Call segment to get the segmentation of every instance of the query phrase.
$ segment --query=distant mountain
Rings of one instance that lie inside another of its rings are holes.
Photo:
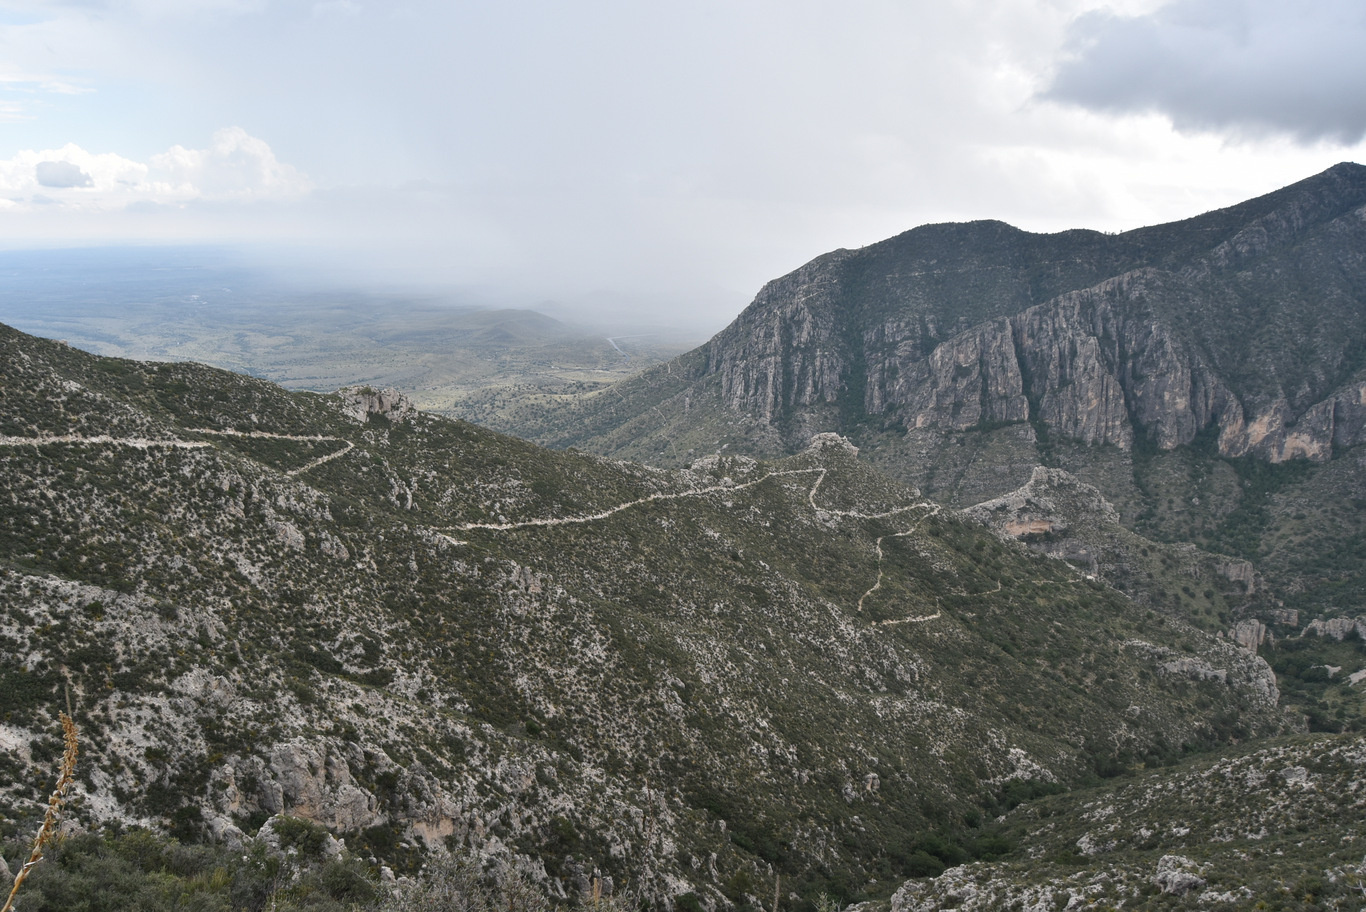
[[[679,465],[710,451],[770,456],[798,451],[813,434],[834,431],[851,437],[869,461],[945,504],[970,505],[1025,486],[1038,465],[1064,469],[1100,491],[1131,531],[1252,561],[1270,587],[1239,608],[1264,616],[1275,607],[1329,615],[1356,610],[1366,599],[1366,529],[1361,508],[1366,496],[1366,166],[1345,163],[1272,194],[1184,221],[1112,235],[1088,231],[1035,235],[995,221],[924,226],[864,249],[834,251],[765,286],[747,310],[706,345],[583,401],[576,410],[518,430],[543,442],[664,465]]]
[[[428,849],[512,863],[553,895],[578,896],[594,876],[610,876],[676,908],[765,907],[777,876],[788,905],[889,894],[903,879],[1011,850],[987,824],[1021,799],[1179,759],[1190,752],[1304,727],[1305,717],[1282,707],[1273,670],[1246,648],[1200,628],[1192,605],[1133,601],[1063,561],[1035,554],[868,468],[843,438],[819,435],[799,454],[773,462],[714,455],[668,472],[549,449],[418,411],[397,394],[361,386],[330,395],[287,392],[266,382],[200,366],[105,359],[0,326],[0,839],[31,832],[45,802],[56,714],[70,702],[84,741],[72,814],[79,824],[145,825],[185,840],[247,841],[274,815],[304,817],[343,837],[357,855],[412,873]],[[1167,592],[1200,578],[1202,609],[1225,613],[1245,584],[1152,560]]]

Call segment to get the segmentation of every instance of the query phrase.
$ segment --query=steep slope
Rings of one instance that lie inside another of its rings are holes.
[[[544,442],[673,466],[716,450],[774,456],[799,449],[814,433],[836,431],[852,438],[870,462],[942,503],[964,506],[990,500],[1027,484],[1037,466],[1060,468],[1099,490],[1128,530],[1161,542],[1189,544],[1255,565],[1270,589],[1256,610],[1285,608],[1327,618],[1353,609],[1366,594],[1360,503],[1366,502],[1366,166],[1346,163],[1264,197],[1185,221],[1113,235],[1079,231],[1037,236],[994,222],[925,226],[865,249],[836,251],[768,284],[736,322],[696,351],[591,398],[555,426],[523,429]]]
[[[648,430],[715,446],[719,410],[748,416],[773,434],[759,436],[758,444],[798,446],[815,431],[861,432],[887,425],[952,432],[1027,421],[1052,435],[1129,449],[1138,437],[1163,450],[1192,442],[1205,427],[1217,426],[1223,455],[1256,453],[1277,462],[1298,455],[1325,459],[1331,446],[1360,443],[1363,419],[1357,374],[1366,364],[1366,326],[1361,318],[1366,257],[1366,167],[1344,164],[1274,194],[1187,221],[1115,235],[1078,231],[1036,236],[996,222],[926,226],[858,251],[837,250],[766,286],[740,318],[701,349],[623,386],[551,441],[652,456],[664,451]]]
[[[1152,771],[1110,787],[1047,798],[1019,808],[1003,820],[1004,831],[1023,848],[1019,860],[957,866],[934,879],[908,882],[891,901],[892,912],[922,912],[950,908],[979,912],[1020,907],[1039,909],[1091,908],[1236,910],[1245,909],[1359,909],[1366,892],[1366,840],[1362,837],[1366,805],[1359,783],[1366,763],[1366,737],[1358,735],[1303,738],[1189,763],[1182,768]]]
[[[660,898],[692,893],[707,903],[754,905],[775,871],[796,894],[861,895],[912,871],[929,839],[986,854],[972,828],[1006,791],[1045,790],[1287,726],[1269,667],[1247,651],[1137,605],[1060,563],[1001,540],[863,465],[847,441],[828,435],[784,461],[710,457],[672,472],[553,451],[413,410],[403,398],[364,388],[321,397],[206,368],[102,359],[0,327],[0,691],[6,694],[0,740],[2,836],[11,836],[40,808],[56,711],[69,696],[85,738],[77,818],[161,826],[185,838],[240,838],[276,813],[305,816],[346,837],[352,848],[403,868],[424,845],[514,860],[553,891],[575,890],[591,872],[626,878]]]

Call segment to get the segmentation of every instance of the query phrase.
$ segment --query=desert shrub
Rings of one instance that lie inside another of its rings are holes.
[[[403,882],[393,893],[378,904],[376,912],[550,912],[551,904],[542,892],[522,874],[506,869],[485,872],[471,859],[452,856],[431,859],[419,877]]]

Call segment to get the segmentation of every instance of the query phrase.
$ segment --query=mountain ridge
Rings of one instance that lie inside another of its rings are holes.
[[[1266,318],[1282,320],[1313,347],[1333,376],[1303,376],[1275,353],[1256,355],[1287,377],[1273,389],[1234,368],[1250,355],[1228,336],[1245,329],[1249,278],[1236,271],[1289,244],[1313,243],[1316,226],[1352,233],[1332,250],[1360,250],[1361,217],[1349,218],[1366,200],[1366,167],[1345,162],[1307,180],[1248,202],[1181,222],[1111,235],[1081,231],[1034,235],[995,221],[924,226],[859,250],[835,250],[764,286],[748,309],[704,346],[594,399],[562,432],[533,435],[552,445],[574,444],[608,452],[678,460],[640,441],[641,432],[671,426],[671,436],[691,436],[681,418],[702,395],[756,423],[747,427],[759,448],[790,448],[819,430],[850,431],[871,420],[917,426],[929,423],[959,429],[972,426],[971,415],[940,416],[905,390],[932,381],[953,392],[950,401],[971,413],[972,385],[953,373],[972,367],[962,333],[1007,329],[994,321],[1009,318],[1013,326],[983,358],[1008,359],[1010,348],[1027,342],[1024,313],[1072,295],[1113,295],[1134,287],[1138,305],[1170,325],[1153,350],[1110,351],[1107,364],[1058,365],[1075,373],[1104,367],[1114,376],[1124,360],[1153,356],[1157,369],[1196,371],[1184,386],[1209,401],[1155,443],[1162,449],[1191,442],[1195,432],[1218,419],[1228,456],[1252,452],[1275,461],[1331,444],[1334,435],[1320,427],[1324,416],[1307,414],[1365,367],[1358,332],[1336,347],[1310,324],[1323,322],[1325,306],[1317,302],[1312,319],[1290,316],[1295,307],[1272,304]],[[1056,390],[1056,384],[1030,389],[1024,378],[1006,377],[1018,401],[980,421],[1024,421],[1023,410],[1059,434],[1128,445],[1134,431],[1147,432],[1154,420],[1132,400],[1114,418],[1128,430],[1086,431],[1031,403]],[[1359,307],[1359,280],[1330,281],[1295,294],[1343,299],[1334,314]],[[1104,327],[1086,327],[1075,313],[1067,328],[1073,338],[1102,340]],[[1309,422],[1311,444],[1283,432],[1298,421]],[[932,364],[936,354],[951,363],[947,377]],[[1016,354],[1017,372],[1029,373],[1028,358]],[[1116,378],[1131,400],[1145,397]],[[1309,261],[1323,251],[1295,252]],[[904,376],[912,368],[930,376]]]
[[[520,431],[543,442],[662,465],[679,465],[710,451],[773,457],[801,447],[815,433],[848,435],[872,464],[946,505],[961,507],[992,500],[1026,485],[1037,465],[1064,469],[1114,504],[1126,529],[1169,545],[1182,542],[1256,564],[1268,587],[1236,610],[1269,623],[1282,607],[1333,616],[1366,592],[1366,568],[1359,559],[1361,526],[1341,505],[1366,501],[1366,476],[1358,464],[1366,442],[1366,166],[1344,162],[1284,189],[1191,219],[1112,235],[1083,231],[1033,235],[996,221],[922,226],[869,247],[829,253],[765,285],[748,309],[704,346],[592,396],[556,419]]]

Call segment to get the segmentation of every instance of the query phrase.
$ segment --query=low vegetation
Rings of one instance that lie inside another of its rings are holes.
[[[361,881],[376,884],[380,866],[410,878],[443,852],[528,876],[548,899],[567,903],[595,880],[664,906],[770,908],[775,877],[784,911],[887,895],[901,880],[1013,849],[989,822],[1017,801],[1296,726],[1280,709],[1266,663],[1175,616],[1162,618],[1066,564],[1004,541],[869,468],[837,437],[780,462],[716,455],[671,472],[545,449],[368,394],[306,395],[207,368],[101,359],[2,329],[0,448],[0,671],[9,695],[0,723],[0,839],[36,829],[42,775],[62,749],[47,729],[68,685],[85,746],[69,813],[90,855],[121,871],[120,834],[147,828],[168,860],[128,875],[157,877],[186,857],[183,879],[261,897],[259,874],[213,854],[239,844],[250,862],[271,819],[302,817],[346,843]],[[306,877],[293,903],[355,902]]]

